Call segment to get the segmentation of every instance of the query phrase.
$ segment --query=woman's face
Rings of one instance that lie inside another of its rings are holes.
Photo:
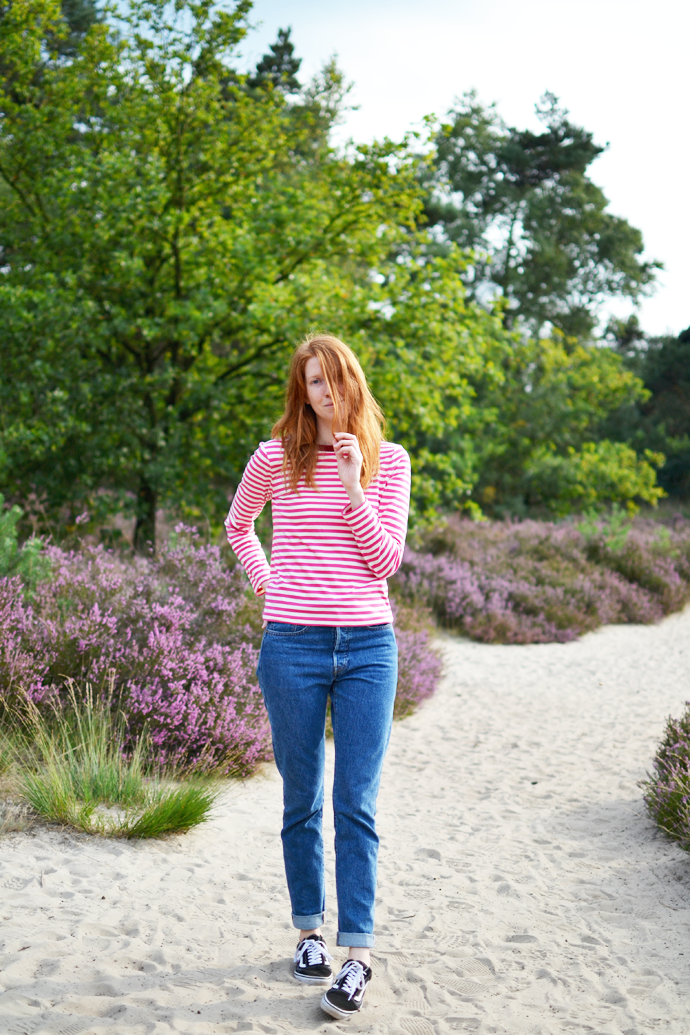
[[[321,365],[318,357],[310,357],[305,366],[306,389],[308,401],[318,418],[332,423],[334,415],[334,407],[330,392],[323,376]]]

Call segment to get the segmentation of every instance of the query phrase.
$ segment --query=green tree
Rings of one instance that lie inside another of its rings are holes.
[[[61,0],[60,5],[61,17],[57,17],[54,8],[49,13],[40,7],[33,10],[34,15],[38,17],[39,24],[43,22],[46,35],[46,44],[58,55],[64,59],[73,57],[92,26],[104,20],[104,14],[95,0]],[[12,12],[12,7],[16,7],[15,0],[0,0],[0,23],[6,19],[11,25],[15,20],[16,12]],[[26,6],[20,2],[20,9]],[[40,76],[40,65],[37,72]]]
[[[494,106],[484,107],[471,92],[451,111],[436,140],[437,156],[433,169],[424,175],[427,188],[426,216],[440,243],[449,240],[474,251],[475,259],[464,280],[472,297],[485,301],[500,297],[505,300],[504,319],[508,327],[518,323],[538,335],[547,323],[569,335],[585,338],[593,332],[602,301],[621,296],[636,301],[650,289],[659,263],[642,261],[642,234],[623,219],[609,213],[607,198],[588,176],[589,166],[605,149],[593,142],[592,134],[572,123],[553,95],[546,93],[536,110],[545,130],[537,133],[505,125]]]
[[[654,504],[663,492],[656,487],[655,470],[663,461],[663,456],[641,449],[639,457],[633,448],[601,438],[602,423],[614,411],[647,399],[649,393],[611,348],[582,344],[557,334],[547,339],[519,339],[503,350],[500,360],[502,379],[477,388],[477,405],[486,415],[478,451],[478,477],[472,497],[491,513],[525,515],[531,510],[545,510],[560,514],[617,502],[633,508],[639,500]]]
[[[352,286],[386,253],[419,208],[415,158],[390,143],[360,148],[346,159],[327,145],[324,129],[340,86],[328,72],[306,92],[301,111],[287,110],[281,90],[248,90],[232,65],[232,54],[245,33],[249,0],[239,0],[232,11],[215,10],[210,2],[179,3],[174,9],[157,0],[135,0],[115,36],[106,25],[94,24],[71,62],[45,58],[46,25],[59,31],[61,12],[51,0],[18,0],[0,26],[5,89],[0,137],[0,242],[4,272],[0,298],[0,316],[6,329],[0,444],[1,481],[15,497],[34,487],[46,495],[52,508],[87,498],[104,505],[101,487],[136,496],[136,545],[154,540],[156,507],[171,499],[205,503],[234,480],[259,426],[265,433],[277,408],[287,351],[308,325],[325,321],[347,326]],[[39,85],[35,75],[38,62],[45,66]]]
[[[63,17],[67,25],[67,32],[56,41],[56,48],[63,57],[73,57],[92,26],[104,20],[104,15],[95,0],[61,0],[61,6]]]
[[[377,268],[374,284],[365,287],[360,296],[360,310],[349,337],[362,359],[374,391],[387,414],[390,436],[410,450],[413,475],[412,519],[417,520],[435,519],[439,510],[467,509],[476,515],[479,511],[476,501],[469,498],[480,474],[482,458],[481,441],[485,426],[494,413],[480,401],[478,387],[499,393],[503,377],[499,358],[513,348],[513,337],[506,332],[498,318],[469,301],[456,269],[466,260],[454,248],[446,257],[428,261],[425,240],[418,240],[415,247],[408,247],[405,263],[390,259]]]
[[[300,91],[300,83],[296,77],[302,61],[294,55],[294,46],[290,39],[291,27],[286,29],[279,29],[276,43],[269,45],[270,53],[263,56],[257,64],[255,74],[248,79],[248,84],[252,87],[259,87],[271,83],[275,88],[284,90],[287,94]]]
[[[646,391],[645,396],[620,407],[610,414],[602,428],[602,434],[628,444],[639,452],[648,449],[663,453],[666,459],[658,474],[659,483],[670,496],[682,499],[690,499],[690,327],[676,336],[650,336],[645,334],[636,317],[624,321],[611,321],[608,330],[608,339],[631,371],[643,381]]]
[[[438,508],[528,506],[554,491],[560,509],[596,499],[650,495],[649,468],[633,466],[629,452],[589,447],[597,420],[639,392],[639,384],[610,350],[576,347],[562,339],[528,341],[475,300],[465,287],[468,257],[451,239],[435,250],[433,230],[421,229],[423,160],[407,144],[384,142],[339,153],[328,140],[348,90],[333,62],[308,86],[292,92],[280,69],[296,61],[286,32],[255,84],[233,65],[236,48],[246,31],[250,0],[239,0],[230,11],[216,9],[210,0],[135,0],[117,22],[94,22],[69,58],[60,48],[68,29],[58,0],[16,0],[0,21],[0,322],[3,329],[3,362],[0,371],[0,489],[15,503],[35,492],[52,521],[67,507],[74,517],[87,507],[96,517],[128,505],[136,515],[136,545],[141,549],[154,540],[156,508],[173,506],[187,518],[219,520],[249,452],[280,412],[286,360],[294,343],[309,329],[333,330],[356,346],[389,419],[390,434],[413,454],[415,518],[430,518]],[[627,468],[612,491],[610,468]]]

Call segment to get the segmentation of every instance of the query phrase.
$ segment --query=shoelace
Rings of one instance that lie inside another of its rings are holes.
[[[294,957],[294,962],[302,966],[314,966],[324,964],[333,958],[328,952],[324,943],[311,939],[304,939],[297,947]]]
[[[364,987],[364,965],[360,962],[356,960],[347,960],[332,987],[347,993],[348,999],[352,999],[355,994]]]

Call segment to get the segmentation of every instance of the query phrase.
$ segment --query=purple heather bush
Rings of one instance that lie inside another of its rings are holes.
[[[53,545],[44,551],[50,575],[29,588],[21,576],[0,578],[0,692],[6,699],[26,695],[39,705],[62,695],[69,681],[111,696],[126,718],[130,743],[146,728],[156,765],[247,775],[271,755],[269,727],[255,673],[261,634],[261,604],[251,593],[242,570],[227,568],[217,547],[203,544],[194,530],[178,526],[174,542],[150,558],[124,558],[100,546],[66,552]],[[440,659],[431,644],[430,627],[410,609],[401,607],[398,628],[400,674],[396,715],[406,715],[435,689],[440,675]]]
[[[690,523],[675,531],[657,522],[641,519],[630,520],[614,515],[614,519],[586,520],[577,525],[530,521],[517,524],[452,519],[444,526],[426,534],[419,550],[407,549],[400,571],[391,585],[399,599],[428,606],[441,624],[482,642],[507,643],[566,642],[605,623],[650,623],[681,607],[690,599]]]
[[[270,755],[270,733],[256,677],[258,611],[246,592],[244,576],[223,566],[218,548],[201,544],[193,531],[179,527],[176,544],[163,549],[156,558],[125,560],[99,546],[68,552],[53,546],[46,550],[51,576],[37,585],[27,600],[19,577],[0,579],[0,686],[5,694],[24,693],[37,703],[60,694],[68,679],[111,694],[126,717],[130,739],[147,727],[155,764],[177,768],[192,767],[246,775]]]
[[[442,661],[438,651],[433,644],[433,630],[432,616],[427,609],[414,609],[391,599],[395,623],[394,627],[398,646],[398,683],[394,711],[395,718],[403,718],[412,713],[420,704],[434,693],[441,675]]]
[[[645,803],[650,814],[662,830],[684,849],[690,852],[690,701],[681,719],[668,718],[664,737],[654,758],[653,772],[643,784]]]

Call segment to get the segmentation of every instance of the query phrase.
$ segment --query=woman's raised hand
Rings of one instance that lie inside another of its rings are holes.
[[[357,438],[353,434],[342,432],[334,432],[334,450],[337,462],[338,474],[351,502],[352,510],[356,509],[366,500],[360,481],[363,458]]]

